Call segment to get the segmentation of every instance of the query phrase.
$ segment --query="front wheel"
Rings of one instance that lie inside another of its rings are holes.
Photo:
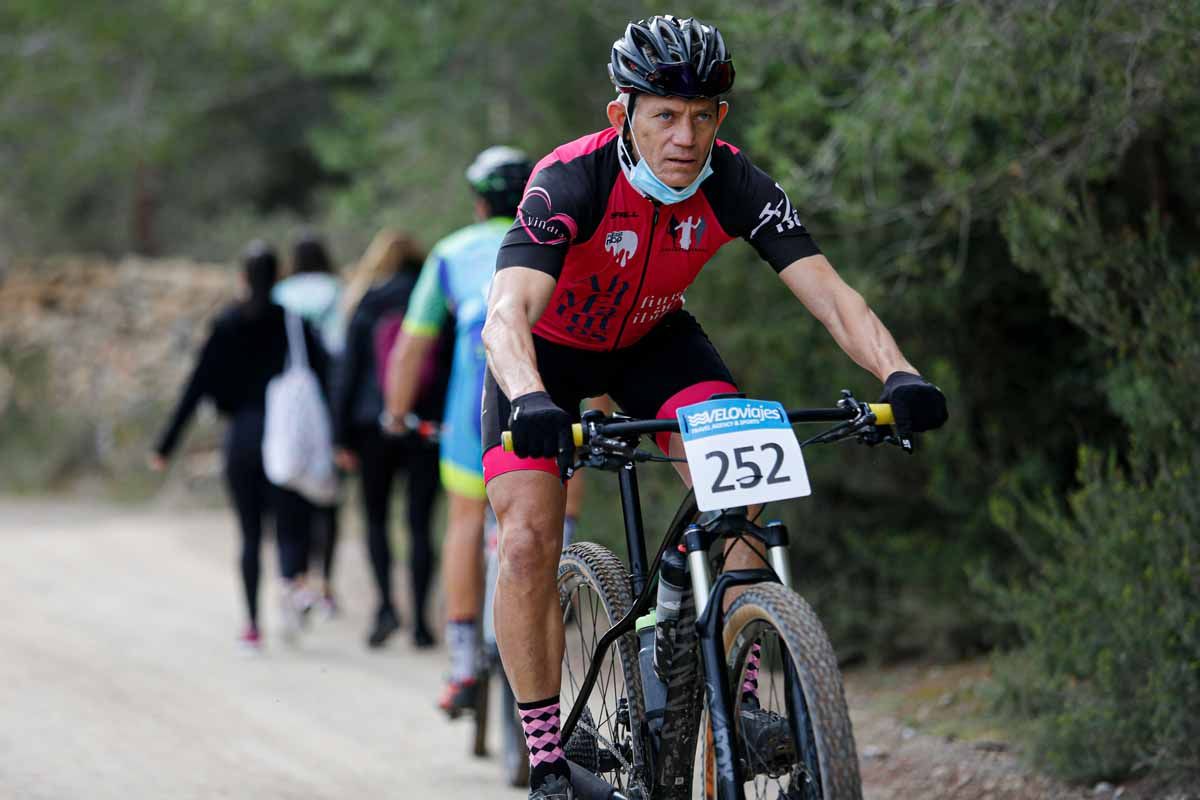
[[[736,731],[736,754],[747,800],[774,798],[790,800],[861,800],[862,794],[857,755],[840,673],[833,649],[816,614],[800,596],[780,584],[759,584],[747,590],[734,602],[725,616],[724,637],[730,685],[731,712]],[[711,746],[704,758],[705,795],[713,790]],[[703,731],[707,743],[711,743],[711,731]]]

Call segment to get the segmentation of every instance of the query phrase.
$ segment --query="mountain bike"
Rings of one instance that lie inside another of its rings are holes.
[[[593,543],[577,543],[563,553],[558,572],[559,597],[568,623],[561,702],[571,710],[560,729],[576,792],[582,800],[653,800],[775,798],[803,800],[857,800],[862,797],[857,754],[836,656],[816,613],[792,588],[786,526],[776,521],[759,526],[744,507],[712,508],[713,490],[730,492],[788,478],[770,443],[708,452],[716,471],[704,474],[707,510],[700,514],[695,487],[684,497],[652,561],[647,558],[636,471],[638,462],[684,461],[638,449],[641,435],[681,431],[681,420],[640,420],[588,411],[575,427],[576,459],[571,469],[594,468],[618,473],[629,567],[608,549]],[[835,408],[778,411],[780,428],[807,421],[837,423],[798,446],[849,440],[894,444],[912,452],[912,438],[891,428],[891,406],[861,403],[845,390]],[[762,567],[720,571],[730,543],[753,545]],[[698,463],[688,459],[695,485],[699,485]],[[726,598],[734,588],[742,591],[725,610]]]

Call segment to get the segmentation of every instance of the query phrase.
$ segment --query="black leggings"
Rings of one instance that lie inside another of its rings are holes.
[[[335,557],[335,552],[339,536],[339,506],[314,506],[313,533],[313,543],[311,556],[313,560],[314,568],[319,567],[322,577],[327,583],[331,582]]]
[[[379,595],[380,608],[394,609],[391,580],[392,557],[388,528],[392,483],[400,469],[408,472],[408,525],[410,533],[410,564],[415,625],[419,629],[425,627],[425,612],[434,563],[431,540],[431,527],[434,502],[440,485],[438,471],[438,452],[436,446],[408,437],[400,439],[383,436],[375,426],[354,430],[354,447],[360,463],[363,505],[368,529],[368,548]]]
[[[241,528],[242,538],[240,565],[249,621],[257,626],[261,544],[264,515],[271,514],[274,519],[279,552],[280,572],[287,581],[304,573],[308,559],[312,507],[305,499],[293,492],[275,486],[268,481],[263,470],[262,459],[263,413],[257,410],[241,412],[233,418],[225,437],[225,474],[228,490]]]

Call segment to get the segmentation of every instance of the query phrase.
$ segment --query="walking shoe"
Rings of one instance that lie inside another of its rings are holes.
[[[477,682],[473,677],[462,681],[448,681],[438,702],[438,707],[452,719],[456,719],[466,711],[473,710],[476,704]]]
[[[550,775],[535,789],[531,789],[528,800],[575,800],[575,794],[569,778],[558,775]]]
[[[238,639],[239,646],[245,651],[253,653],[261,650],[262,643],[260,634],[256,626],[252,625],[248,625]]]
[[[435,646],[436,640],[432,633],[423,624],[414,629],[413,636],[413,644],[416,649],[427,649]]]
[[[788,719],[774,712],[759,708],[743,706],[739,712],[739,737],[745,763],[754,775],[766,775],[778,777],[789,772],[796,758],[796,752]]]
[[[307,622],[307,617],[312,607],[313,600],[311,594],[302,586],[291,586],[284,589],[281,600],[282,635],[286,642],[294,645]]]
[[[317,603],[318,611],[322,620],[327,621],[334,619],[339,614],[339,607],[335,597],[332,593],[323,593]]]
[[[400,622],[394,609],[390,607],[383,607],[377,613],[375,623],[373,628],[369,635],[367,644],[371,648],[380,648],[390,636],[400,628]]]

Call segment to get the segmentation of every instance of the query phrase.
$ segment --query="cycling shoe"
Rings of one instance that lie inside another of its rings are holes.
[[[540,786],[530,791],[529,800],[575,800],[576,796],[569,778],[557,775],[551,775],[546,778]]]
[[[438,707],[452,719],[456,719],[465,712],[475,709],[478,684],[475,678],[462,681],[448,681],[438,702]]]

